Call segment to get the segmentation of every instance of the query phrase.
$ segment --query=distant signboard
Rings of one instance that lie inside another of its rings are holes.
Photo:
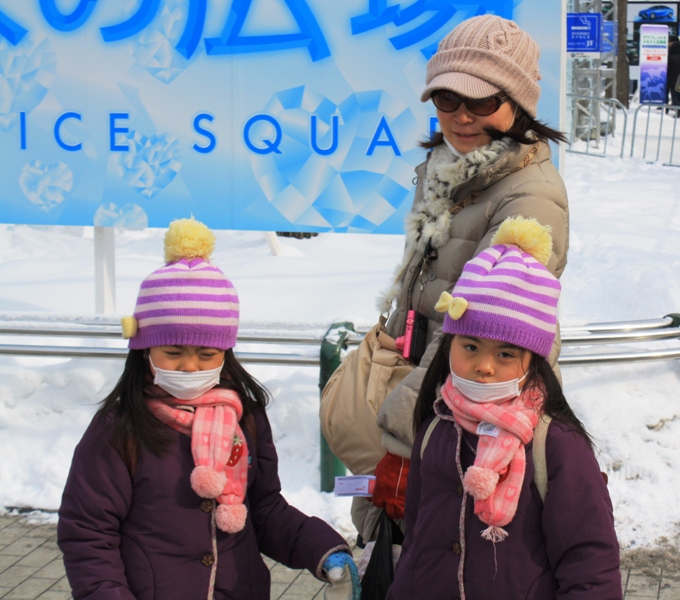
[[[665,104],[667,96],[666,85],[668,49],[668,25],[653,25],[643,24],[640,30],[640,103],[645,104]]]
[[[602,51],[603,27],[603,18],[601,13],[567,13],[567,52],[575,56],[582,55],[590,56],[599,55]]]
[[[643,24],[662,24],[668,26],[669,35],[678,35],[678,17],[680,2],[640,2],[629,0],[627,7],[626,23],[627,37],[626,41],[627,49],[627,57],[630,65],[637,68],[631,70],[631,79],[639,79],[638,68],[639,63],[640,29]]]
[[[614,52],[615,55],[618,55],[618,21],[605,21],[603,23],[603,32],[602,53],[609,53]]]

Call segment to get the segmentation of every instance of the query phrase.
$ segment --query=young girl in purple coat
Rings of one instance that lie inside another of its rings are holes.
[[[209,260],[215,238],[206,226],[190,218],[172,222],[165,239],[165,265],[148,276],[141,285],[134,317],[123,318],[123,332],[131,347],[120,381],[105,400],[76,449],[59,512],[58,540],[75,600],[194,600],[270,600],[270,575],[260,552],[292,568],[308,568],[318,579],[328,582],[326,597],[348,600],[360,598],[358,575],[347,543],[326,522],[306,516],[286,502],[281,493],[271,428],[265,410],[269,394],[239,363],[234,355],[239,315],[238,296],[230,281]]]
[[[473,600],[503,599],[562,600],[617,600],[622,598],[619,556],[611,502],[585,429],[570,408],[547,360],[556,332],[556,313],[561,284],[544,266],[553,244],[548,230],[534,220],[519,218],[505,220],[489,247],[467,263],[451,294],[443,293],[435,308],[445,314],[443,332],[435,358],[427,371],[414,411],[416,438],[411,459],[405,509],[406,537],[388,598],[395,600],[422,598]],[[543,449],[534,449],[534,432],[547,430]]]

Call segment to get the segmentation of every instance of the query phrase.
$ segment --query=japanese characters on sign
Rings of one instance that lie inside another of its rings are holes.
[[[601,13],[569,13],[567,16],[567,51],[572,57],[585,56],[599,56],[602,51],[603,27],[603,18]]]
[[[668,51],[668,25],[653,25],[643,24],[640,29],[640,100],[642,104],[654,103],[665,104],[667,97],[666,83]]]

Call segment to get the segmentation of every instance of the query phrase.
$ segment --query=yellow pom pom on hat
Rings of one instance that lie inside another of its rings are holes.
[[[166,345],[192,345],[226,350],[235,346],[239,319],[239,302],[236,290],[220,269],[209,262],[215,243],[215,236],[206,225],[192,218],[172,221],[165,236],[164,245],[166,264],[146,277],[141,285],[133,317],[123,319],[123,334],[129,337],[129,349],[141,349]]]
[[[531,255],[543,265],[547,265],[552,253],[552,245],[551,228],[540,224],[535,218],[526,218],[518,216],[504,220],[491,240],[491,245],[503,244],[516,246],[525,252]]]
[[[165,261],[167,264],[183,258],[190,260],[198,257],[208,261],[212,254],[215,244],[215,236],[206,225],[192,218],[173,220],[164,238]]]
[[[556,334],[557,320],[557,307],[561,285],[545,266],[550,259],[552,248],[551,230],[534,219],[508,218],[502,223],[492,241],[492,245],[467,262],[448,300],[443,293],[438,305],[446,311],[442,331],[451,334],[493,339],[527,349],[545,357],[549,355]],[[466,301],[466,308],[461,312],[451,308],[459,301]]]

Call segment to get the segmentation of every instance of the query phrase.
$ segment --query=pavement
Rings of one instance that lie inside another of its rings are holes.
[[[7,514],[0,516],[0,598],[4,600],[68,600],[72,599],[56,540],[56,525],[37,524],[25,515]],[[650,552],[646,554],[630,555],[622,558],[622,569],[624,592],[624,600],[680,600],[680,569],[676,554],[669,559],[667,554]],[[289,569],[280,564],[264,558],[271,572],[271,600],[323,600],[323,585],[308,572]],[[361,552],[356,549],[355,558]]]

